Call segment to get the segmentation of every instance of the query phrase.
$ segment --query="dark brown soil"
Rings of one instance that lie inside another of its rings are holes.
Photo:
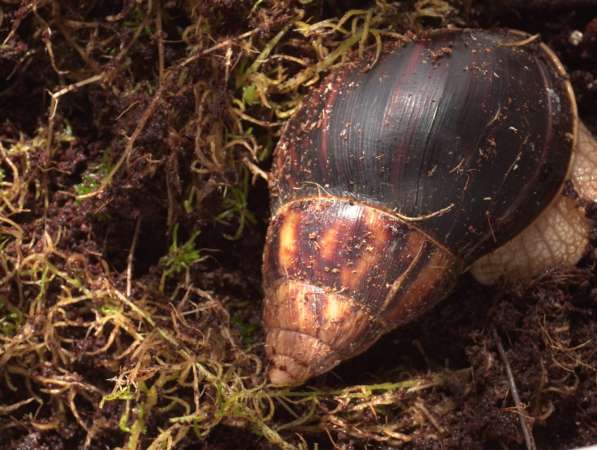
[[[160,385],[156,379],[193,357],[205,367],[242,374],[246,389],[261,385],[263,377],[247,354],[263,357],[260,317],[262,249],[268,218],[267,185],[246,162],[268,171],[278,130],[267,123],[279,120],[258,98],[245,104],[253,122],[232,113],[243,93],[240,76],[267,44],[303,10],[308,23],[339,18],[352,9],[374,7],[371,1],[153,1],[153,7],[137,2],[11,1],[0,4],[0,135],[3,202],[0,226],[0,449],[149,448],[161,431],[172,425],[172,418],[191,414],[181,403],[192,406],[199,390],[205,416],[173,446],[152,448],[273,449],[282,445],[264,431],[295,419],[279,402],[274,415],[261,422],[224,405],[219,396],[235,379],[219,383],[205,375],[196,391],[183,369]],[[503,345],[538,449],[565,450],[597,442],[597,252],[591,247],[576,269],[548,273],[528,285],[487,289],[465,274],[450,297],[419,321],[386,336],[369,351],[310,383],[321,395],[310,421],[279,432],[285,441],[298,447],[303,439],[312,448],[394,448],[398,446],[358,432],[393,418],[409,436],[400,449],[527,449],[498,345]],[[557,53],[570,74],[583,122],[597,133],[597,2],[589,0],[495,1],[428,1],[440,13],[417,16],[415,1],[389,2],[388,16],[399,33],[443,26],[510,27],[538,34]],[[342,402],[329,391],[360,385],[433,377],[441,379],[434,387],[396,394],[395,406],[361,409],[359,415],[330,412]],[[290,30],[277,45],[287,54],[313,65],[318,59],[306,38]],[[306,91],[301,88],[272,94],[269,100],[284,103]],[[60,97],[55,116],[49,93],[80,83]],[[198,252],[187,263],[180,247],[187,243]],[[299,73],[300,64],[287,62],[288,72]],[[125,293],[130,302],[121,303],[115,291]],[[588,214],[597,220],[597,209],[590,205]],[[143,429],[133,444],[136,423]],[[235,139],[244,141],[217,153]],[[574,32],[583,33],[580,42],[571,38]],[[263,73],[275,65],[267,61]],[[122,397],[105,399],[117,391]]]

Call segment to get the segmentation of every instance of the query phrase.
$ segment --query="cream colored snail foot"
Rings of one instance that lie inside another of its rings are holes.
[[[597,142],[592,134],[581,121],[579,127],[578,143],[572,164],[571,173],[570,177],[576,191],[582,199],[594,202],[597,202]]]
[[[520,234],[500,248],[474,262],[470,270],[473,276],[483,284],[492,284],[502,278],[512,281],[530,279],[552,268],[559,268],[573,267],[581,258],[587,249],[590,233],[594,224],[586,217],[584,207],[575,199],[560,194],[546,210]],[[584,125],[580,123],[578,141],[573,158],[569,177],[580,199],[593,202],[597,201],[597,142]]]

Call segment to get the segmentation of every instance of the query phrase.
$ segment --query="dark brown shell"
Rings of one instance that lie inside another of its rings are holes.
[[[349,196],[413,218],[435,215],[416,223],[418,227],[469,263],[502,244],[527,226],[549,203],[561,186],[569,164],[576,128],[575,102],[566,75],[552,52],[537,42],[518,44],[529,36],[510,31],[457,30],[437,32],[427,38],[410,44],[384,57],[369,71],[364,71],[365,63],[339,71],[323,82],[288,124],[277,150],[272,189],[274,195],[273,210],[290,200],[315,195]]]
[[[270,378],[274,384],[298,384],[365,350],[387,331],[416,317],[445,296],[456,277],[466,266],[515,236],[546,208],[558,192],[567,173],[576,137],[577,120],[575,101],[563,68],[550,50],[530,36],[514,31],[448,30],[433,33],[386,55],[369,70],[367,61],[343,67],[325,80],[306,100],[301,110],[289,121],[277,148],[271,185],[273,217],[268,231],[264,259],[266,350],[271,363]]]

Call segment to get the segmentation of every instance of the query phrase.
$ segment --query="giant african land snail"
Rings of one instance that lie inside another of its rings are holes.
[[[277,148],[271,184],[272,212],[264,256],[266,351],[271,364],[269,378],[274,385],[296,385],[369,348],[382,334],[421,315],[449,292],[459,274],[470,268],[477,280],[490,284],[501,276],[519,277],[537,274],[549,266],[576,264],[587,246],[590,225],[577,201],[561,194],[563,182],[569,177],[581,198],[595,200],[597,192],[597,147],[592,136],[578,120],[574,95],[563,66],[549,48],[524,33],[507,30],[440,30],[388,53],[370,69],[365,62],[348,65],[332,74],[306,100],[301,110],[288,122]]]

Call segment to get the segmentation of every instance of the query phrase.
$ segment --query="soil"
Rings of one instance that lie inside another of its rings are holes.
[[[374,8],[369,1],[239,1],[235,0],[126,2],[14,1],[0,3],[0,124],[1,176],[0,247],[0,448],[15,450],[36,449],[176,448],[181,449],[292,448],[519,449],[528,448],[504,365],[509,363],[536,448],[562,450],[597,443],[597,313],[596,238],[576,268],[551,271],[525,285],[504,284],[488,290],[465,273],[452,294],[424,318],[384,337],[369,351],[309,383],[314,390],[278,397],[263,386],[263,332],[260,321],[262,253],[269,212],[267,185],[258,171],[268,170],[279,129],[270,124],[281,120],[249,89],[242,82],[252,61],[301,10],[307,23],[338,19],[352,9]],[[593,1],[445,1],[389,2],[385,14],[401,34],[449,25],[490,28],[507,27],[538,34],[557,53],[570,75],[583,122],[597,133],[597,3]],[[287,72],[296,73],[319,57],[305,36],[289,31],[276,45],[288,55]],[[428,388],[375,392],[368,407],[355,407],[351,387],[409,380],[429,380]],[[306,88],[268,93],[271,104],[289,106]],[[275,61],[268,60],[261,69],[273,79]],[[49,96],[68,86],[55,107]],[[265,398],[273,398],[275,413],[268,417]],[[588,204],[587,214],[597,220],[597,207]],[[395,423],[394,435],[383,426]],[[231,99],[245,98],[242,108]]]

